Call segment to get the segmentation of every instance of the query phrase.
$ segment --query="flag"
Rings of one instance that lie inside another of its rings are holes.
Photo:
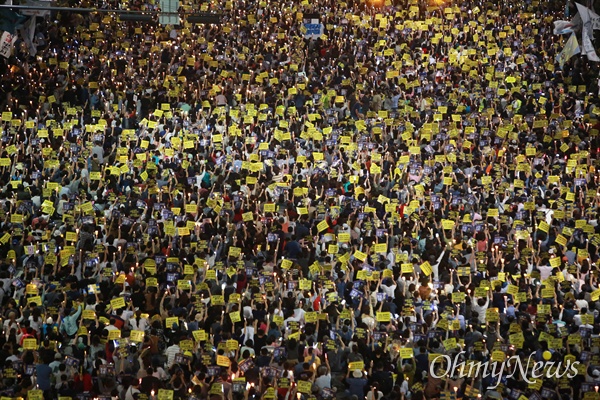
[[[582,54],[587,56],[588,60],[596,62],[600,62],[600,59],[597,54],[591,40],[590,29],[588,29],[584,26],[582,33],[582,51],[581,49]]]
[[[16,36],[6,31],[5,30],[0,38],[0,56],[7,58],[11,56],[14,43],[16,40]]]
[[[18,32],[21,37],[26,45],[30,55],[35,56],[37,52],[36,47],[33,42],[35,36],[36,24],[36,17],[30,17],[28,21],[20,28],[19,27]]]
[[[584,26],[589,22],[594,30],[600,30],[600,15],[596,14],[593,10],[578,3],[575,3],[580,16],[584,25]]]
[[[575,55],[580,53],[580,49],[577,40],[576,36],[573,32],[565,45],[563,49],[556,58],[556,60],[559,64],[561,69],[562,69],[564,65],[569,59]]]
[[[571,21],[560,20],[552,22],[554,26],[553,33],[553,34],[557,35],[561,35],[571,33],[573,32]]]
[[[581,30],[582,23],[581,14],[577,13],[571,21],[561,20],[554,21],[553,24],[554,25],[553,34],[558,35],[562,35],[567,34]]]
[[[600,29],[600,16],[588,8],[578,3],[576,3],[577,8],[581,17],[583,25],[582,32],[582,41],[581,54],[586,55],[589,61],[600,62],[600,59],[597,55],[591,39],[594,29]]]

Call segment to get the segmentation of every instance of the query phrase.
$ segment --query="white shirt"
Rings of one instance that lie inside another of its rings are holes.
[[[315,381],[316,386],[321,390],[325,388],[331,388],[331,375],[332,374],[328,373],[327,374],[319,376]]]
[[[408,380],[404,379],[402,383],[400,389],[400,391],[402,395],[406,395],[409,391],[409,389]]]
[[[140,393],[140,391],[132,386],[131,386],[126,390],[125,400],[134,400],[133,394]]]
[[[148,326],[147,319],[145,318],[140,318],[139,323],[139,325],[136,319],[137,318],[133,318],[129,319],[129,326],[130,326],[132,330],[144,331],[146,330]]]
[[[554,267],[548,266],[538,266],[537,268],[539,269],[540,273],[540,280],[543,281],[547,279],[551,275],[553,268]]]
[[[383,397],[383,393],[381,391],[377,391],[377,393],[375,396],[373,391],[369,391],[366,398],[368,399],[366,400],[378,400],[382,398]]]
[[[372,317],[368,315],[363,315],[362,318],[362,322],[366,324],[369,328],[371,330],[373,330],[375,327],[375,319]]]
[[[158,367],[152,375],[160,380],[164,380],[168,379],[168,376],[162,367]]]
[[[35,320],[34,320],[33,316],[30,316],[29,319],[30,323],[30,327],[36,331],[39,332],[42,324],[43,324],[43,321],[39,317],[37,321]]]
[[[581,310],[583,308],[588,308],[589,310],[588,302],[584,299],[579,299],[581,300],[576,300],[576,304],[579,309]]]
[[[249,306],[245,306],[243,309],[243,314],[244,318],[252,318],[253,314],[252,313],[252,308]]]
[[[383,285],[380,286],[385,294],[389,297],[393,299],[395,298],[395,291],[397,287],[396,283],[391,286]]]
[[[305,312],[303,309],[299,308],[298,308],[294,310],[294,317],[299,321],[304,321],[304,318]]]
[[[167,363],[167,365],[169,368],[174,364],[175,356],[181,352],[180,346],[176,345],[172,345],[166,349]]]
[[[252,326],[246,326],[242,331],[244,337],[243,339],[243,343],[241,344],[245,344],[247,341],[248,340],[254,340],[254,327]]]
[[[486,302],[483,306],[478,306],[480,305],[476,302],[478,301],[473,302],[472,307],[472,311],[474,311],[478,313],[478,317],[479,323],[484,324],[485,324],[486,316],[486,311],[489,305],[489,297],[488,299],[487,297]]]

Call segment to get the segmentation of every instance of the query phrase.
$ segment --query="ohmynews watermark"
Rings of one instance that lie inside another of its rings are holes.
[[[492,383],[487,389],[495,389],[501,382],[504,377],[511,378],[519,373],[522,379],[529,384],[535,384],[537,379],[550,378],[555,378],[560,379],[566,375],[569,379],[573,379],[578,373],[578,369],[579,361],[572,362],[568,359],[565,364],[548,360],[536,362],[534,358],[537,353],[533,353],[527,358],[527,363],[523,366],[523,361],[519,356],[515,355],[507,358],[502,362],[494,361],[488,361],[484,362],[471,360],[461,360],[460,356],[466,352],[461,350],[453,359],[448,355],[439,355],[434,359],[430,365],[430,376],[439,379],[446,377],[454,377],[463,378],[470,377],[493,378]],[[436,370],[436,363],[444,360],[448,366],[443,372]]]

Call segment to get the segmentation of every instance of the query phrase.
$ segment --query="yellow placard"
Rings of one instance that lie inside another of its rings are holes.
[[[110,302],[112,309],[116,310],[117,309],[123,308],[126,306],[125,299],[121,297],[113,299]]]
[[[329,228],[329,224],[324,220],[325,221],[321,221],[317,226],[318,231],[321,232],[327,230]]]
[[[170,329],[174,326],[172,325],[179,325],[179,321],[178,317],[169,317],[165,319],[165,324],[168,329]]]
[[[117,329],[113,329],[108,331],[108,340],[117,340],[121,338],[121,331]]]
[[[297,389],[299,393],[310,394],[312,390],[312,383],[308,381],[304,381],[300,380],[297,384]]]
[[[391,313],[389,312],[377,312],[376,316],[377,322],[390,322],[391,318]]]
[[[38,345],[37,344],[37,339],[33,338],[25,338],[27,339],[23,339],[23,349],[28,350],[37,350]]]
[[[228,357],[220,355],[217,355],[217,364],[218,366],[229,367],[230,365],[230,360]]]
[[[144,332],[142,331],[136,330],[132,330],[130,333],[130,340],[134,342],[142,343],[144,339]]]

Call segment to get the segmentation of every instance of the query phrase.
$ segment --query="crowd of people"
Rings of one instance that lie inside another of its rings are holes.
[[[0,399],[272,399],[427,400],[431,399],[564,400],[597,399],[600,382],[599,185],[598,65],[579,53],[562,65],[557,58],[567,39],[553,33],[552,22],[577,12],[574,3],[535,0],[502,2],[381,0],[230,1],[203,3],[181,1],[182,25],[121,21],[116,14],[60,12],[37,18],[33,47],[21,37],[1,66],[0,233]],[[514,363],[518,361],[575,365],[576,375],[534,374],[530,366],[520,373],[465,372],[461,365]],[[220,14],[221,24],[192,24],[185,19],[194,10]],[[118,9],[120,2],[83,0],[64,6]],[[159,2],[128,4],[133,9],[156,10]]]

